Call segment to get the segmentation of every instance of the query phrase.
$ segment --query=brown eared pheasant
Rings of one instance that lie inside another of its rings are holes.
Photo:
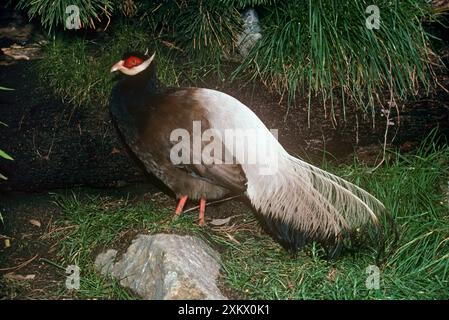
[[[312,241],[317,241],[331,248],[330,255],[335,255],[346,237],[368,225],[379,229],[379,216],[386,210],[381,202],[365,191],[353,184],[290,155],[279,143],[275,136],[249,108],[231,96],[219,91],[201,88],[166,88],[160,85],[156,74],[155,55],[149,56],[131,51],[112,67],[111,72],[121,72],[120,78],[113,88],[110,101],[110,110],[113,120],[123,141],[146,169],[173,191],[179,201],[176,210],[177,215],[181,214],[187,199],[199,201],[199,223],[203,225],[206,202],[240,194],[246,196],[269,233],[286,248],[295,251]]]

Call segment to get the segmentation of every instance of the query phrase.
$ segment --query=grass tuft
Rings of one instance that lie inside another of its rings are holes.
[[[20,0],[17,5],[17,9],[25,10],[30,18],[34,18],[38,19],[42,26],[50,33],[54,32],[57,27],[66,28],[67,19],[76,23],[79,23],[79,28],[95,28],[96,24],[101,24],[101,22],[109,20],[114,10],[115,4],[109,0],[93,0],[89,1],[75,0],[58,0],[54,1],[38,0]],[[77,15],[79,19],[76,22],[74,18],[70,19],[70,16],[74,16]],[[77,6],[77,11],[74,11],[74,6]]]
[[[435,85],[432,64],[437,60],[430,47],[429,36],[423,26],[422,22],[433,18],[430,5],[415,0],[399,1],[376,1],[380,14],[380,29],[367,29],[365,20],[370,16],[364,12],[371,3],[367,1],[347,2],[331,1],[288,1],[280,2],[262,12],[261,21],[263,37],[253,49],[240,67],[236,69],[235,76],[245,71],[262,80],[266,86],[275,90],[292,101],[297,93],[308,98],[310,114],[312,98],[317,98],[334,113],[334,101],[342,101],[342,109],[345,114],[347,101],[367,113],[374,113],[378,106],[418,94],[418,88],[428,91]]]

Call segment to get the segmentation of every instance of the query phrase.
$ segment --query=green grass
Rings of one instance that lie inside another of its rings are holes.
[[[356,161],[352,164],[332,169],[342,176],[364,187],[383,201],[392,214],[398,226],[400,237],[397,246],[391,247],[392,234],[387,237],[389,254],[383,264],[379,266],[381,272],[380,290],[366,289],[365,282],[367,277],[366,268],[377,263],[375,257],[370,251],[347,252],[334,263],[323,259],[323,249],[316,245],[310,245],[296,257],[291,256],[259,229],[249,210],[244,214],[245,223],[228,234],[208,227],[201,228],[195,224],[194,215],[185,215],[176,221],[172,220],[173,200],[161,205],[151,202],[137,202],[109,197],[89,197],[81,199],[76,194],[55,196],[55,200],[64,213],[57,223],[63,226],[76,226],[59,234],[59,261],[62,265],[77,264],[82,269],[81,290],[72,294],[80,298],[107,298],[128,299],[134,296],[113,281],[98,275],[93,268],[95,254],[107,247],[124,246],[131,238],[125,237],[140,232],[156,233],[165,232],[195,235],[201,237],[221,252],[223,264],[223,283],[239,296],[252,299],[447,299],[449,290],[449,212],[447,194],[449,147],[438,147],[429,140],[426,145],[414,155],[401,155],[393,152],[389,153],[386,162],[375,171]]]
[[[3,157],[3,159],[10,160],[14,160],[10,155],[1,149],[0,150],[0,161]],[[1,86],[0,87],[0,91],[8,91],[13,90],[15,89],[8,88]],[[7,177],[0,173],[0,180],[7,180]],[[9,126],[1,121],[0,122],[0,128],[3,126],[7,127]],[[1,213],[0,215],[0,222],[1,220]]]
[[[113,84],[113,75],[109,74],[113,64],[120,60],[124,52],[131,50],[145,51],[145,48],[156,49],[159,77],[165,83],[171,85],[178,85],[181,71],[177,71],[174,66],[174,62],[166,52],[162,55],[158,49],[162,50],[149,34],[132,25],[122,24],[113,31],[114,36],[106,38],[99,42],[88,40],[84,38],[76,38],[58,37],[44,48],[46,54],[45,59],[38,62],[36,67],[42,87],[51,92],[68,104],[90,108],[106,107]]]
[[[209,63],[220,64],[221,57],[228,56],[234,50],[236,43],[237,35],[241,30],[241,21],[239,11],[232,5],[225,3],[225,1],[179,0],[177,1],[169,1],[161,3],[147,3],[141,12],[151,12],[146,21],[150,30],[157,30],[161,38],[174,43],[187,55],[188,59],[201,64]]]

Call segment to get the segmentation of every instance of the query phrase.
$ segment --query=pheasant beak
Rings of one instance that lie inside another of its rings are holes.
[[[122,68],[123,68],[124,62],[124,60],[120,60],[120,61],[113,65],[110,71],[111,73],[119,70]]]

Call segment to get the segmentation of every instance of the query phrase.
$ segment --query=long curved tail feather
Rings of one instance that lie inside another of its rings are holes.
[[[345,180],[290,155],[282,157],[278,172],[271,179],[269,184],[262,185],[255,191],[249,192],[249,198],[263,219],[268,230],[281,244],[295,251],[312,241],[316,241],[331,245],[331,256],[336,255],[344,240],[360,231],[367,232],[366,226],[375,231],[377,241],[383,242],[383,235],[381,229],[381,216],[387,214],[385,207],[379,200],[361,188]]]

